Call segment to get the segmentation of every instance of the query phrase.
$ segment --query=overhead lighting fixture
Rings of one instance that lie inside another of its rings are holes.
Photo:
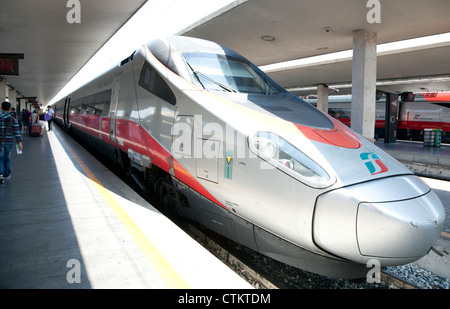
[[[404,51],[419,51],[439,47],[445,47],[449,46],[450,36],[450,31],[448,33],[412,39],[390,43],[381,44],[377,46],[377,55],[380,56],[400,54]],[[347,61],[351,61],[353,56],[353,50],[346,50],[322,55],[318,55],[305,58],[297,59],[261,66],[260,69],[267,73],[275,72],[285,70],[321,65],[337,63]]]
[[[263,35],[261,38],[262,40],[267,41],[273,41],[276,39],[272,36],[268,35]]]

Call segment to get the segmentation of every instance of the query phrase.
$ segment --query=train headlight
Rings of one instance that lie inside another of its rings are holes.
[[[254,146],[257,150],[257,151],[265,156],[265,157],[272,158],[276,155],[277,151],[277,147],[273,141],[267,138],[258,136],[254,139]]]
[[[257,155],[273,166],[295,178],[310,186],[320,188],[328,187],[334,182],[326,171],[317,163],[297,148],[281,137],[273,133],[267,132],[256,132],[249,140],[250,149]]]

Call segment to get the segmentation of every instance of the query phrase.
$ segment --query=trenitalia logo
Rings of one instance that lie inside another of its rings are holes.
[[[363,161],[364,161],[366,166],[371,174],[372,175],[383,173],[388,171],[388,169],[381,160],[381,158],[377,155],[373,153],[364,153],[360,154],[360,156]]]

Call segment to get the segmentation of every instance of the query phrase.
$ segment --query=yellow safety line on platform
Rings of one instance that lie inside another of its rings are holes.
[[[108,204],[116,214],[130,233],[135,241],[144,252],[164,280],[170,288],[181,289],[185,289],[190,288],[190,286],[164,257],[146,236],[143,232],[124,210],[120,205],[111,195],[81,159],[76,154],[68,144],[62,141],[78,163],[85,173],[88,178],[92,181],[97,189]]]

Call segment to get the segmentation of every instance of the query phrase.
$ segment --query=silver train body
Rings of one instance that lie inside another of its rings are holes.
[[[207,41],[184,37],[166,37],[143,46],[115,68],[75,91],[68,97],[55,104],[57,122],[89,142],[115,162],[127,169],[132,177],[144,188],[150,181],[165,200],[171,201],[179,214],[196,221],[210,229],[263,254],[298,268],[332,277],[351,278],[364,277],[368,271],[367,262],[376,258],[381,265],[400,265],[419,259],[428,252],[441,233],[445,217],[443,204],[428,186],[396,160],[338,121],[319,111],[282,88],[246,59],[226,47]]]

